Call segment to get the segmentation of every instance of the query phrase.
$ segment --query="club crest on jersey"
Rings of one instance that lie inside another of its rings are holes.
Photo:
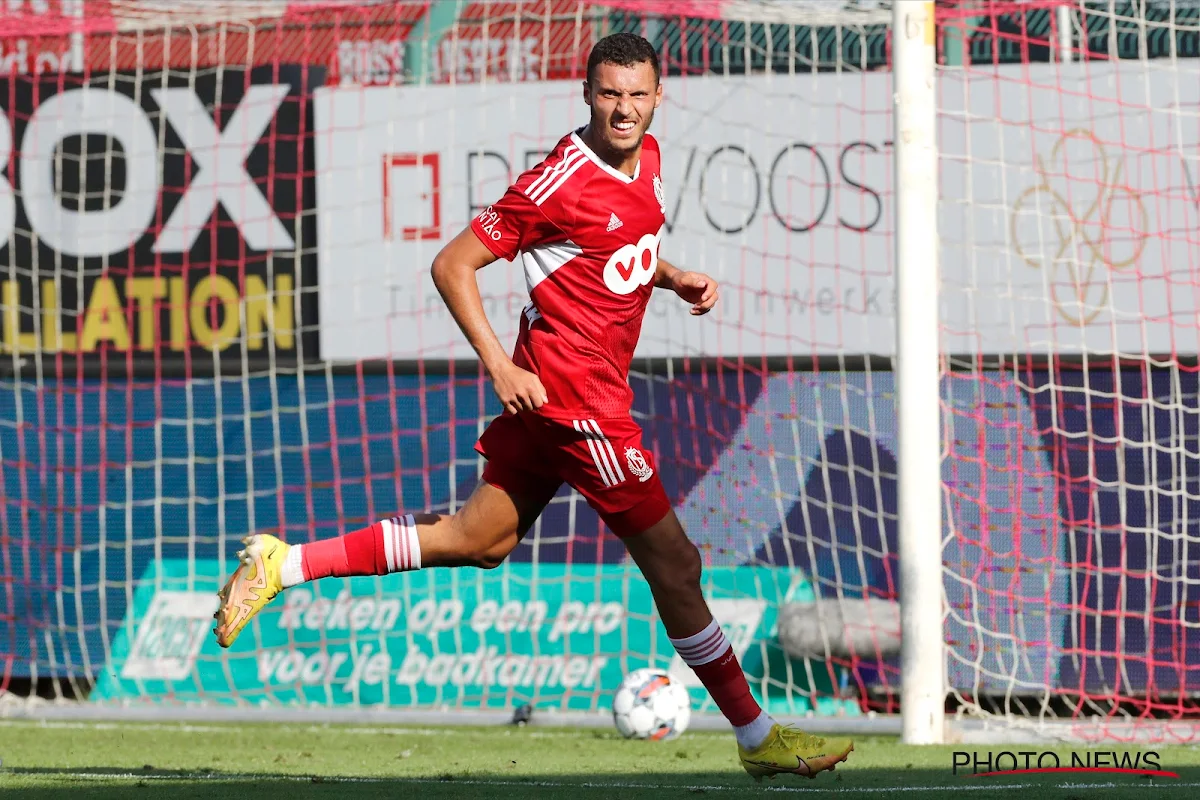
[[[653,470],[648,464],[642,452],[633,447],[629,447],[624,450],[628,467],[631,473],[638,477],[640,482],[646,482],[653,474]]]
[[[665,195],[661,179],[657,174],[653,174],[653,190],[661,211],[665,215]]]
[[[603,279],[606,286],[617,295],[629,295],[651,282],[657,270],[659,243],[665,228],[665,224],[657,233],[643,235],[636,244],[626,244],[619,248],[610,256],[603,270]]]

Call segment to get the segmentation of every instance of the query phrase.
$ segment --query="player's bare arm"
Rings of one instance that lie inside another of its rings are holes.
[[[719,297],[717,281],[706,274],[681,270],[668,262],[660,256],[654,281],[656,287],[673,291],[683,300],[693,304],[690,313],[697,316],[708,313],[715,305]]]
[[[433,281],[456,322],[488,372],[497,395],[506,411],[512,413],[539,408],[548,401],[546,390],[536,375],[515,365],[487,319],[477,281],[477,271],[496,261],[495,257],[470,229],[465,229],[435,256],[432,268]]]

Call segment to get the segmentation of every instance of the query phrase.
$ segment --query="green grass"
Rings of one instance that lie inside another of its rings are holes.
[[[1159,748],[1162,768],[1180,773],[1180,780],[1119,775],[1030,775],[970,779],[951,774],[952,747],[908,748],[889,738],[861,738],[848,764],[813,781],[787,776],[759,786],[740,770],[730,734],[692,733],[670,743],[627,742],[607,731],[542,728],[427,728],[273,725],[119,724],[0,721],[0,792],[7,797],[72,798],[281,798],[519,798],[525,800],[612,798],[743,797],[797,793],[862,797],[903,789],[903,797],[984,800],[991,797],[1052,798],[1187,798],[1200,791],[1200,749],[1189,747]],[[1055,748],[1069,765],[1071,748]]]

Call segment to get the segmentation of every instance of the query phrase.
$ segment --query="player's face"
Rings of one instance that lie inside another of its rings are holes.
[[[654,111],[661,103],[662,89],[649,62],[643,62],[632,66],[609,64],[599,64],[590,79],[584,82],[584,99],[591,107],[591,128],[596,139],[613,151],[620,153],[637,150],[652,120]]]

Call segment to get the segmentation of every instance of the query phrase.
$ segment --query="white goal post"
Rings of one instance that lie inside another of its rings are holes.
[[[897,302],[896,325],[896,397],[899,451],[897,461],[901,626],[901,707],[904,742],[912,744],[941,744],[944,740],[945,672],[942,569],[942,487],[941,360],[939,313],[938,163],[935,22],[934,2],[894,3],[892,29],[895,110],[896,240],[895,277]]]

